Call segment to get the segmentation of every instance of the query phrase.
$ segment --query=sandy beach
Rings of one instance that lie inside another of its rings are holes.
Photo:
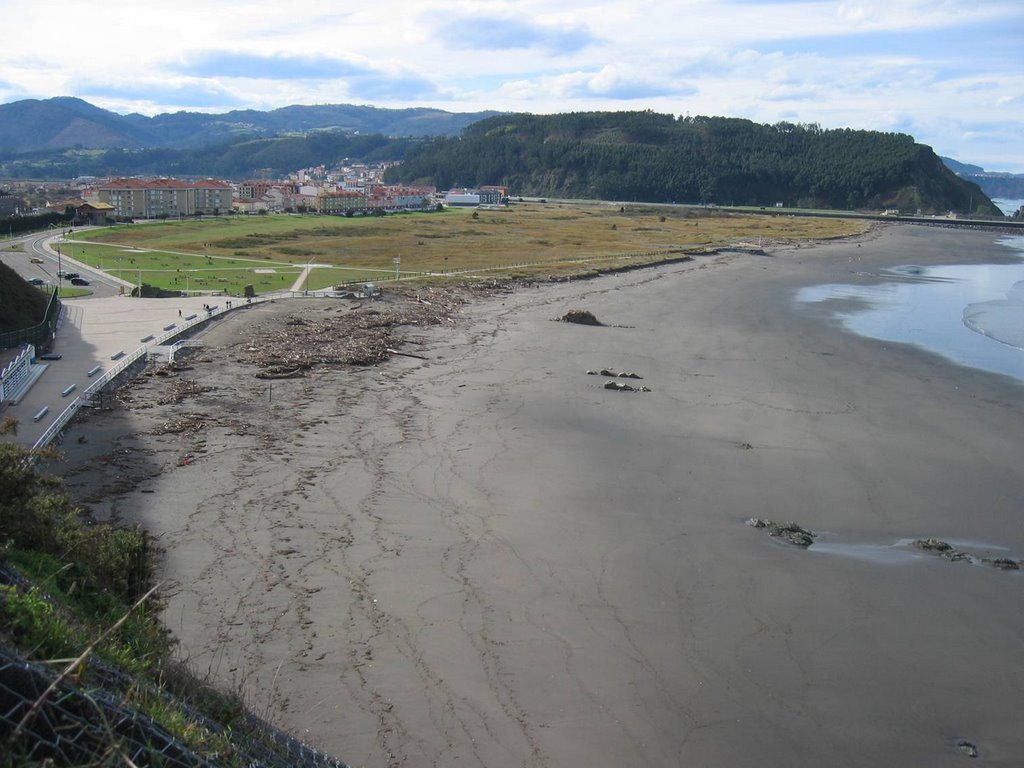
[[[275,323],[340,311],[337,300],[277,302],[226,318],[197,337],[186,371],[143,378],[124,393],[129,403],[89,415],[68,430],[60,472],[94,515],[143,524],[160,544],[167,622],[196,670],[243,690],[256,711],[354,766],[892,766],[1021,765],[1024,760],[1024,647],[1023,574],[992,567],[984,558],[1024,558],[1024,385],[903,346],[854,336],[791,299],[798,286],[874,280],[883,266],[1008,259],[992,233],[906,225],[880,228],[864,238],[755,255],[730,253],[584,281],[526,287],[467,304],[459,322],[406,329],[401,349],[418,354],[367,367],[315,367],[303,378],[266,381],[241,359]],[[817,534],[806,550],[746,524],[750,517],[796,522]],[[976,559],[956,562],[908,543],[931,537],[952,543]],[[638,374],[646,392],[605,390],[601,369]],[[571,307],[591,310],[604,328],[556,322]]]

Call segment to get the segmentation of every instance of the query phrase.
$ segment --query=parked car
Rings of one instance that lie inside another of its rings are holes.
[[[31,284],[35,286],[40,286],[45,285],[45,280],[38,278],[32,278],[27,281]]]
[[[62,355],[57,353],[49,352],[38,355],[38,359],[46,361],[54,361],[62,359]]]
[[[80,277],[79,273],[74,272],[58,271],[56,275],[60,278],[68,279],[72,279]]]
[[[70,279],[71,284],[77,286],[89,286],[90,282],[87,280],[77,276]]]

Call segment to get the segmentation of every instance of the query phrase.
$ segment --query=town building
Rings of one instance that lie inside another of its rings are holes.
[[[10,216],[20,212],[24,205],[21,198],[3,190],[0,190],[0,216]]]
[[[113,216],[120,218],[161,218],[226,213],[231,210],[233,194],[231,185],[224,182],[210,179],[193,182],[175,179],[155,179],[117,178],[97,187],[95,191],[97,202],[109,204],[113,209]]]
[[[87,225],[98,226],[107,224],[110,216],[114,215],[114,210],[113,206],[107,203],[82,201],[74,206],[75,213],[74,218],[74,224],[79,225]]]
[[[407,187],[384,185],[374,185],[367,188],[367,207],[371,210],[397,211],[404,210],[422,210],[431,206],[435,192],[434,187]]]
[[[367,198],[365,194],[345,191],[325,191],[320,192],[315,198],[314,209],[319,214],[342,214],[349,211],[359,211],[367,209]]]
[[[462,188],[449,190],[445,196],[445,203],[450,206],[463,206],[496,205],[502,202],[502,191],[498,188],[484,189],[470,189]]]

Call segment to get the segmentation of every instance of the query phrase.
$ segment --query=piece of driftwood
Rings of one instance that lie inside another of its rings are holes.
[[[385,351],[389,354],[408,357],[424,360],[430,359],[425,356],[417,354],[405,352],[402,352],[392,348],[386,348]]]

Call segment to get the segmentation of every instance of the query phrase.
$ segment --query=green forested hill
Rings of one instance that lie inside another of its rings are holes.
[[[859,209],[899,208],[907,212],[968,212],[999,216],[999,212],[977,186],[954,176],[929,147],[918,144],[908,135],[790,124],[764,125],[741,119],[710,117],[676,117],[648,112],[593,112],[544,116],[525,114],[499,116],[470,125],[459,138],[439,138],[410,148],[402,165],[388,177],[402,181],[428,181],[442,188],[506,183],[516,195],[573,197],[658,202],[668,201],[770,206],[780,201],[789,206]]]

